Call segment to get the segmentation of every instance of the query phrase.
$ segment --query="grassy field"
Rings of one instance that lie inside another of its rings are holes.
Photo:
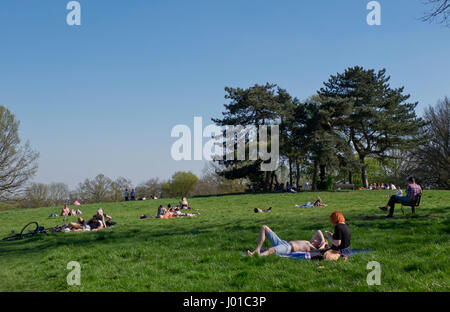
[[[356,191],[358,192],[320,193],[321,199],[330,206],[323,208],[295,208],[293,205],[315,200],[316,193],[244,195],[196,198],[191,199],[191,204],[200,215],[192,218],[139,220],[140,214],[155,215],[158,204],[168,204],[170,200],[143,201],[101,204],[82,206],[85,218],[91,217],[100,206],[120,224],[115,227],[97,232],[81,232],[41,235],[19,241],[7,242],[0,241],[0,291],[276,291],[450,291],[449,239],[450,235],[450,191],[426,191],[416,215],[410,217],[410,209],[405,207],[407,214],[403,216],[398,205],[395,219],[383,219],[384,214],[377,207],[385,203],[390,191]],[[244,251],[255,247],[259,228],[263,224],[270,226],[283,240],[308,239],[318,229],[333,231],[327,217],[334,210],[343,211],[352,232],[352,248],[376,251],[372,254],[353,255],[348,262],[298,261],[272,255],[266,258],[239,257]],[[0,238],[9,235],[12,229],[18,231],[27,221],[37,221],[46,227],[62,224],[62,218],[48,218],[51,212],[59,213],[60,207],[0,211]],[[366,266],[369,261],[378,261],[382,267],[381,286],[368,286],[366,282],[368,271]],[[81,286],[70,286],[66,283],[67,265],[71,260],[81,263]],[[265,214],[253,214],[254,207],[265,208],[273,206],[272,212]]]

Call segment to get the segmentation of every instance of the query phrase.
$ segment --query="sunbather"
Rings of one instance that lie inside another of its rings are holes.
[[[268,212],[273,208],[271,207],[268,208],[263,210],[259,208],[255,208],[254,211],[256,213],[264,213]]]
[[[79,222],[70,222],[69,225],[69,229],[71,229],[71,231],[86,231],[90,230],[90,227],[86,221],[81,217],[79,217],[77,221]]]
[[[61,216],[69,216],[71,212],[67,204],[65,204],[61,211]]]
[[[313,204],[313,206],[318,207],[326,207],[327,205],[328,204],[324,204],[319,196],[318,196],[316,201]]]
[[[181,202],[180,203],[180,208],[183,209],[191,209],[191,208],[186,198],[187,197],[183,197]]]
[[[98,208],[96,215],[93,216],[87,223],[92,231],[96,231],[107,227],[107,222],[111,221],[112,218],[109,215],[105,214],[102,208]]]
[[[329,247],[321,231],[319,230],[314,234],[310,241],[304,240],[289,241],[289,242],[282,240],[267,226],[263,225],[260,230],[258,241],[256,249],[252,253],[249,249],[246,253],[250,256],[257,254],[261,256],[267,256],[274,253],[278,255],[283,255],[288,254],[294,252],[305,252],[315,250],[319,250],[324,249]],[[273,246],[261,253],[261,249],[266,238],[267,237]]]

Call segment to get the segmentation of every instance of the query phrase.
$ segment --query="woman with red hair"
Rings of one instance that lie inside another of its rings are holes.
[[[341,212],[335,211],[330,215],[330,221],[335,228],[334,234],[330,232],[326,231],[326,234],[332,245],[331,249],[327,251],[324,255],[324,260],[337,260],[341,257],[346,257],[351,253],[350,248],[351,233],[349,228],[345,222],[345,219]]]

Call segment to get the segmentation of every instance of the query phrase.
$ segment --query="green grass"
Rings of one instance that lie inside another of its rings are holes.
[[[170,200],[143,201],[89,205],[82,207],[85,219],[93,214],[100,206],[119,223],[116,227],[97,232],[59,233],[10,242],[0,241],[0,291],[275,291],[450,291],[449,239],[450,235],[450,191],[426,191],[415,217],[410,216],[410,209],[405,207],[407,214],[403,216],[398,205],[395,219],[382,219],[385,213],[376,208],[388,200],[388,191],[359,191],[336,193],[320,193],[321,199],[330,206],[323,208],[295,208],[293,204],[299,204],[314,200],[317,193],[247,195],[193,198],[190,203],[201,215],[196,217],[164,220],[158,219],[139,220],[140,214],[154,215],[159,204],[167,204]],[[374,250],[375,254],[360,254],[352,256],[348,262],[298,261],[272,255],[268,257],[239,257],[244,251],[255,247],[259,228],[263,224],[270,226],[283,240],[308,239],[318,229],[333,231],[327,217],[334,210],[343,211],[352,232],[352,249]],[[51,212],[60,212],[58,207],[0,211],[0,237],[8,236],[12,228],[18,231],[26,222],[35,220],[46,227],[62,224],[62,218],[48,218]],[[366,267],[369,261],[378,261],[382,267],[381,286],[368,286],[365,279],[369,271]],[[70,286],[66,283],[67,265],[71,260],[81,263],[81,286]],[[253,214],[253,207],[267,208],[273,206],[272,212],[265,214]]]

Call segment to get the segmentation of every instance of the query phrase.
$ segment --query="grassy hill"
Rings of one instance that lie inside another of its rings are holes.
[[[244,195],[209,197],[191,199],[191,204],[200,215],[192,218],[139,220],[140,214],[155,215],[159,204],[176,203],[176,200],[157,200],[87,205],[81,207],[85,218],[90,218],[100,206],[120,224],[115,227],[97,232],[81,232],[41,235],[18,241],[6,242],[0,241],[0,291],[450,291],[450,265],[448,253],[450,245],[450,191],[425,191],[417,216],[411,217],[409,208],[405,207],[407,214],[403,216],[398,205],[395,219],[383,219],[384,214],[377,207],[387,202],[390,191],[357,191],[356,192],[320,193],[321,199],[330,206],[323,208],[295,208],[293,205],[315,200],[316,193]],[[266,258],[239,257],[247,250],[255,247],[260,225],[267,224],[284,240],[309,239],[317,229],[333,230],[327,218],[333,210],[343,211],[352,232],[352,248],[376,251],[372,254],[353,255],[348,262],[300,261],[283,258],[273,255]],[[12,228],[18,232],[27,221],[37,221],[46,227],[62,225],[62,218],[48,218],[52,212],[60,213],[60,207],[0,211],[0,238],[9,235]],[[366,268],[368,261],[378,261],[382,267],[381,286],[368,286],[365,278],[370,271]],[[70,286],[66,283],[67,265],[71,260],[81,263],[81,286]],[[273,206],[272,212],[265,214],[253,214],[254,207],[265,208]]]

